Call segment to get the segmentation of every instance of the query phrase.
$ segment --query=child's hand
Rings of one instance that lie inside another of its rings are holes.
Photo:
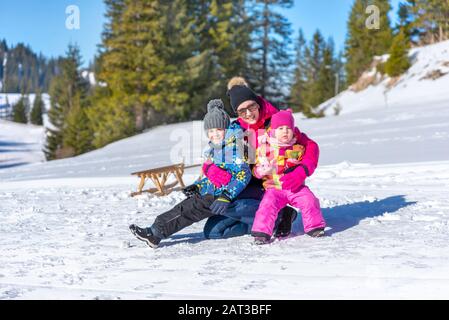
[[[292,167],[299,165],[301,162],[300,160],[294,159],[288,159],[287,158],[286,163],[289,168]]]
[[[256,175],[260,177],[266,176],[271,174],[273,170],[272,164],[266,159],[264,159],[257,165],[255,171],[256,171]]]
[[[271,173],[272,171],[272,166],[268,163],[264,164],[262,164],[259,168],[259,172],[264,175],[267,175]]]
[[[231,173],[230,173],[224,169],[222,169],[217,166],[213,163],[209,161],[204,163],[203,168],[203,172],[206,177],[213,183],[216,188],[220,188],[225,185],[226,185],[231,181],[232,177]]]

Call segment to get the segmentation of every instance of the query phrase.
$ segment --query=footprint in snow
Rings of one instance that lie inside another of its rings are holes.
[[[246,291],[249,290],[260,290],[266,288],[265,281],[251,281],[249,284],[245,285],[242,289]]]

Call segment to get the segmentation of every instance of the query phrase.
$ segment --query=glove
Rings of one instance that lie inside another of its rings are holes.
[[[210,207],[211,210],[213,214],[218,215],[224,215],[227,210],[228,206],[229,206],[231,201],[228,199],[224,197],[219,197],[214,201]]]
[[[188,199],[189,198],[195,195],[199,195],[199,190],[197,185],[193,184],[191,185],[186,187],[181,191],[186,195]]]
[[[220,188],[223,186],[228,184],[231,180],[232,176],[229,172],[225,170],[220,168],[213,163],[209,161],[210,162],[205,162],[203,165],[203,172],[206,177],[213,183],[216,188]]]
[[[293,192],[297,192],[302,186],[304,182],[307,177],[305,170],[302,166],[297,166],[294,170],[288,173],[284,174],[284,176],[280,178],[280,180],[282,184],[282,189],[285,190],[289,190]]]

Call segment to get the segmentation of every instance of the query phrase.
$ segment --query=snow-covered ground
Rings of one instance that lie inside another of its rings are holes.
[[[0,120],[0,172],[4,172],[2,169],[15,167],[31,163],[36,163],[45,161],[45,157],[42,148],[45,139],[44,132],[44,128],[40,126],[28,125],[21,124],[3,120]]]
[[[94,299],[141,299],[258,298],[262,299],[345,298],[421,298],[449,299],[449,205],[447,198],[449,187],[449,107],[444,104],[427,107],[423,114],[421,107],[406,106],[387,110],[369,111],[316,120],[300,120],[301,128],[319,142],[322,152],[321,165],[309,182],[311,189],[319,196],[328,227],[328,238],[312,239],[304,235],[301,222],[296,220],[293,237],[264,247],[253,246],[251,236],[222,240],[205,240],[201,232],[203,223],[192,226],[164,241],[162,247],[154,251],[133,237],[127,228],[130,223],[149,225],[158,214],[168,209],[184,197],[179,191],[162,198],[146,195],[130,198],[129,193],[136,189],[138,180],[129,173],[142,169],[169,163],[171,150],[180,140],[170,140],[170,133],[191,129],[196,126],[191,123],[161,127],[76,158],[0,170],[0,299]],[[185,177],[188,183],[195,178],[197,169],[189,169]]]
[[[203,145],[201,123],[193,122],[158,127],[143,134],[116,142],[104,148],[75,158],[29,165],[4,167],[0,172],[0,299],[368,299],[449,299],[449,203],[447,199],[449,188],[449,90],[441,90],[434,102],[421,103],[415,96],[403,95],[401,101],[387,107],[382,105],[357,112],[343,112],[341,116],[310,120],[296,119],[300,128],[320,144],[321,151],[320,166],[307,183],[320,199],[327,226],[328,238],[314,239],[304,235],[300,218],[295,222],[293,236],[266,246],[253,246],[251,236],[222,240],[205,240],[202,234],[203,222],[192,226],[164,241],[159,249],[153,250],[132,236],[128,229],[128,224],[150,225],[156,216],[179,202],[184,196],[178,191],[161,198],[146,194],[132,198],[130,192],[136,190],[138,181],[130,172],[184,160],[189,164],[198,163]],[[0,122],[0,157],[11,155],[24,139],[42,134],[26,132],[32,127],[22,125],[23,132],[8,123]],[[185,183],[193,182],[198,173],[198,168],[186,170]]]

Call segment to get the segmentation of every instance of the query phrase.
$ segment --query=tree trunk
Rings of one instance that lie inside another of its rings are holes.
[[[268,4],[269,3],[265,2],[264,9],[264,30],[263,49],[263,54],[262,79],[262,83],[260,95],[265,96],[266,94],[265,89],[268,82],[268,57],[269,35],[269,11]]]
[[[136,129],[138,132],[143,131],[143,130],[145,127],[145,121],[144,110],[143,106],[139,105],[140,106],[136,106],[135,111],[135,123]]]

